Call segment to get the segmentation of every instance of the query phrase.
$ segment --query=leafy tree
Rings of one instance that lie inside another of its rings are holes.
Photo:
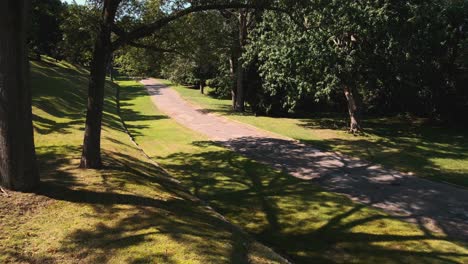
[[[85,66],[89,66],[89,62],[91,61],[93,48],[93,43],[95,42],[98,30],[99,20],[99,13],[96,9],[89,5],[85,5],[69,4],[64,12],[64,19],[60,26],[63,36],[62,40],[59,45],[61,54],[62,54],[63,58],[71,62]]]
[[[288,110],[294,110],[306,98],[313,98],[317,100],[341,101],[337,96],[340,90],[346,97],[350,119],[350,131],[356,132],[361,129],[359,114],[363,102],[370,108],[389,111],[393,109],[406,110],[412,107],[422,109],[426,101],[432,104],[444,105],[436,102],[454,90],[449,86],[458,86],[453,68],[462,69],[459,56],[463,41],[466,37],[466,3],[462,1],[435,1],[405,2],[389,0],[381,1],[310,1],[295,2],[294,14],[290,16],[271,12],[266,13],[262,22],[254,32],[245,59],[258,62],[260,75],[263,82],[263,89],[271,96],[280,96],[281,105]],[[427,107],[436,111],[436,107]]]
[[[32,0],[31,24],[29,46],[31,51],[35,53],[40,60],[40,54],[43,54],[55,57],[59,56],[58,44],[62,38],[62,33],[60,27],[64,17],[63,13],[66,7],[60,0]]]
[[[163,63],[162,75],[168,77],[172,80],[181,83],[194,85],[198,85],[202,93],[208,79],[216,78],[220,62],[220,56],[225,53],[227,44],[223,24],[223,19],[218,12],[211,11],[191,14],[177,21],[162,31],[167,41],[172,43],[174,52],[166,53]]]

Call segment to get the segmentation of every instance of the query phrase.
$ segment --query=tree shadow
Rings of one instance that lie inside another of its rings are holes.
[[[33,103],[34,108],[46,114],[34,114],[33,117],[35,131],[40,134],[49,134],[57,132],[63,134],[70,134],[78,127],[83,131],[86,112],[86,103],[87,93],[85,88],[88,84],[88,77],[87,72],[76,68],[59,67],[55,64],[45,61],[35,62],[35,67],[31,71]],[[105,88],[105,109],[116,109],[115,93],[116,85],[107,81]],[[123,131],[119,120],[106,111],[103,112],[103,125],[119,131]],[[51,63],[55,67],[50,67]]]
[[[148,96],[148,93],[138,85],[133,86],[126,86],[127,91],[124,93],[119,93],[122,98],[120,98],[118,107],[119,111],[119,115],[125,117],[125,126],[131,131],[133,137],[143,135],[139,131],[149,127],[146,125],[136,125],[135,122],[141,121],[169,119],[164,115],[144,115],[137,111],[133,110],[137,104],[127,103],[135,98]],[[129,78],[118,78],[123,81]],[[121,89],[117,84],[115,89]]]
[[[181,259],[192,259],[215,263],[223,262],[240,263],[249,263],[253,245],[257,244],[251,237],[231,224],[191,194],[161,169],[145,158],[124,134],[125,130],[117,114],[115,85],[107,83],[106,88],[105,108],[103,115],[103,136],[102,153],[104,166],[103,170],[83,170],[78,168],[81,153],[80,138],[76,140],[76,133],[81,134],[82,127],[79,123],[84,121],[87,76],[78,71],[52,67],[46,63],[38,63],[33,67],[35,124],[36,131],[40,134],[36,150],[42,180],[37,195],[54,203],[58,207],[46,207],[47,212],[34,221],[39,225],[48,226],[44,221],[60,219],[55,226],[49,226],[53,230],[46,230],[47,235],[39,234],[40,238],[58,240],[58,248],[45,244],[47,257],[41,257],[25,242],[25,249],[13,248],[11,257],[18,261],[55,263],[72,262],[95,263],[112,262],[115,257],[130,263],[155,262],[160,263],[180,263]],[[44,140],[61,134],[70,134],[69,140],[48,142]],[[166,117],[154,116],[142,116],[134,113],[134,120],[161,119]],[[276,254],[259,256],[266,260],[275,261]],[[25,254],[13,254],[25,250]],[[30,232],[36,237],[35,230]]]
[[[209,262],[249,263],[248,255],[250,254],[252,239],[209,209],[204,203],[189,193],[185,188],[159,168],[137,157],[123,153],[105,151],[104,156],[105,170],[87,172],[91,175],[82,175],[83,171],[76,168],[76,161],[70,160],[70,153],[79,152],[79,148],[71,146],[53,148],[38,148],[38,157],[43,177],[38,194],[56,201],[63,201],[81,206],[92,208],[92,213],[86,215],[89,225],[75,230],[67,236],[59,250],[63,254],[70,254],[86,261],[95,262],[104,262],[111,261],[113,256],[108,252],[135,247],[143,244],[160,248],[161,253],[142,254],[137,257],[131,254],[127,261],[133,263],[152,261],[167,263],[176,263],[175,255],[188,253],[205,256]],[[164,250],[165,244],[160,241],[160,236],[167,236],[185,249],[177,249],[170,246]],[[47,262],[54,263],[54,257]]]
[[[228,150],[208,150],[210,146],[227,143],[223,142],[216,143],[203,141],[193,143],[201,149],[196,153],[177,153],[164,157],[156,157],[170,172],[174,174],[195,194],[209,203],[221,213],[253,234],[261,241],[298,263],[339,263],[351,261],[362,263],[383,261],[385,263],[456,263],[463,258],[468,259],[468,254],[462,252],[466,244],[454,238],[450,239],[426,229],[424,225],[419,226],[402,222],[368,207],[378,203],[375,199],[365,205],[355,204],[345,197],[325,192],[307,179],[301,179],[289,176],[289,169],[277,160],[279,165],[276,170],[267,166],[254,162]],[[278,149],[283,148],[276,142],[263,143],[269,144],[270,157],[286,155],[272,150],[271,145]],[[437,247],[452,242],[459,243],[458,249],[442,250]],[[259,156],[268,154],[258,150],[258,145],[255,151]],[[399,216],[398,218],[408,220],[409,216]],[[439,241],[439,246],[429,241]],[[250,149],[245,143],[242,148]]]
[[[418,172],[418,176],[428,178],[432,180],[449,182],[463,186],[468,186],[468,172],[455,164],[449,165],[458,161],[468,160],[468,142],[465,130],[445,128],[418,122],[412,123],[389,119],[375,119],[366,123],[366,132],[368,136],[345,139],[335,138],[316,140],[301,140],[304,142],[327,150],[336,149],[344,153],[358,156],[367,160],[406,172]],[[316,126],[304,125],[313,130]],[[444,166],[454,167],[456,169],[448,169]]]
[[[466,128],[443,126],[428,122],[424,118],[394,117],[377,118],[371,117],[363,120],[364,134],[357,136],[337,135],[337,133],[346,133],[348,124],[347,116],[339,113],[315,113],[304,115],[292,115],[288,117],[297,120],[300,126],[307,129],[312,133],[316,132],[320,135],[324,135],[324,139],[316,140],[298,139],[324,150],[336,150],[396,169],[406,172],[412,172],[428,179],[447,182],[462,186],[468,187],[468,170],[463,165],[468,163],[468,141]],[[208,107],[198,110],[203,113],[218,113],[224,115],[243,115],[252,116],[252,113],[239,113],[233,112],[230,106],[222,103],[211,103]],[[312,130],[335,130],[331,131],[314,131]]]

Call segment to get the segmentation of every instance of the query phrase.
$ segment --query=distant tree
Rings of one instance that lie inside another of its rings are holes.
[[[91,6],[87,5],[70,4],[66,6],[66,10],[64,12],[64,17],[60,27],[62,34],[62,40],[59,44],[60,52],[65,59],[71,62],[85,66],[89,66],[92,57],[93,47],[99,27],[99,12]]]
[[[459,109],[452,106],[466,104],[466,93],[461,92],[464,82],[462,76],[466,76],[466,63],[461,58],[467,38],[468,18],[468,4],[464,1],[425,1],[409,2],[389,0],[381,1],[324,1],[306,0],[291,3],[292,16],[270,12],[266,12],[262,21],[251,36],[251,41],[245,56],[245,61],[257,61],[264,91],[271,96],[277,96],[284,108],[292,111],[307,98],[310,105],[320,100],[340,102],[342,98],[346,99],[350,120],[350,131],[355,132],[361,130],[360,113],[365,103],[367,108],[388,114],[393,110],[398,112],[409,111],[434,115],[442,114],[442,108]]]
[[[230,56],[231,73],[233,81],[232,88],[232,102],[234,111],[245,112],[246,86],[246,79],[247,71],[245,63],[244,65],[243,55],[248,41],[249,31],[254,27],[258,17],[257,10],[249,9],[237,9],[233,12],[223,12],[231,27],[230,31],[231,43],[230,53],[231,57]]]
[[[66,6],[59,0],[32,0],[31,23],[29,46],[31,51],[35,53],[39,60],[41,54],[55,57],[60,56],[58,47],[59,43],[62,39],[62,34],[60,26],[64,18],[64,13]]]
[[[219,57],[226,52],[227,43],[223,24],[224,20],[218,12],[212,11],[191,14],[174,22],[160,32],[164,37],[165,41],[173,43],[171,46],[174,52],[169,52],[165,54],[165,59],[160,61],[163,65],[161,74],[174,81],[180,83],[193,85],[200,87],[200,92],[204,93],[204,87],[209,79],[215,78],[217,74],[220,61]]]
[[[0,2],[0,126],[0,184],[7,188],[19,191],[32,191],[39,185],[39,177],[34,146],[32,118],[30,81],[27,42],[28,22],[30,7],[30,0],[5,0]]]

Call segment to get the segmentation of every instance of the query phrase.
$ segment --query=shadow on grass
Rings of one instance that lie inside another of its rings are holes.
[[[59,200],[92,208],[94,213],[86,215],[90,225],[86,228],[78,229],[68,235],[60,250],[63,254],[71,254],[92,262],[105,262],[110,260],[112,250],[130,248],[141,245],[165,248],[164,242],[158,240],[158,235],[164,235],[189,248],[188,252],[193,252],[208,257],[210,262],[248,263],[248,256],[250,238],[225,221],[208,210],[204,204],[190,194],[176,182],[164,174],[162,170],[150,163],[124,153],[104,152],[106,169],[99,171],[80,171],[69,157],[70,153],[79,153],[79,148],[70,146],[55,148],[38,148],[38,155],[42,174],[47,176],[42,181],[39,193],[54,200]],[[169,248],[165,253],[134,256],[129,256],[129,263],[143,263],[157,261],[168,263],[176,263],[174,248]],[[228,255],[220,245],[233,245]],[[170,194],[170,197],[159,197],[162,193]],[[82,216],[76,215],[76,222]]]
[[[55,64],[45,61],[40,62],[36,62],[31,74],[32,84],[33,106],[38,109],[46,113],[49,116],[34,114],[33,117],[35,131],[40,134],[48,134],[56,132],[63,134],[71,134],[76,127],[84,131],[84,126],[86,111],[88,76],[87,72],[73,68],[59,67]],[[106,96],[105,101],[105,108],[110,109],[115,109],[116,105],[114,97],[116,86],[110,82],[106,84],[105,92]],[[119,131],[123,131],[119,120],[114,117],[110,113],[105,111],[103,114],[103,125]]]
[[[108,84],[106,90],[105,109],[103,119],[103,141],[106,141],[102,151],[105,168],[101,170],[85,170],[77,169],[82,148],[76,142],[76,133],[81,134],[79,123],[84,122],[87,80],[86,72],[52,66],[44,62],[35,64],[33,76],[34,88],[35,126],[37,134],[51,136],[61,134],[70,134],[70,141],[60,145],[49,146],[52,142],[37,145],[37,156],[42,178],[38,193],[54,201],[64,201],[60,210],[65,210],[71,222],[57,223],[64,226],[59,229],[65,233],[65,238],[59,243],[60,248],[48,253],[47,257],[24,255],[14,248],[11,255],[16,261],[57,263],[81,261],[91,263],[104,263],[112,260],[116,253],[125,255],[127,263],[181,263],[183,259],[202,259],[208,262],[249,263],[251,238],[215,214],[160,169],[145,159],[131,144],[127,137],[122,133],[108,133],[109,130],[124,131],[116,113],[115,86]],[[155,116],[141,116],[134,112],[125,112],[134,120],[160,119],[165,117]],[[119,135],[125,139],[115,138],[109,139],[109,135]]]
[[[307,129],[302,131],[296,139],[324,150],[336,150],[396,169],[407,172],[414,172],[416,175],[438,181],[442,181],[468,187],[468,137],[468,129],[461,127],[456,128],[433,124],[422,118],[400,117],[372,118],[370,117],[363,120],[365,135],[355,136],[339,134],[346,131],[348,125],[347,116],[339,113],[312,113],[304,115],[292,116],[287,119],[295,119],[299,127]],[[211,100],[204,105],[210,105],[206,108],[199,111],[205,113],[216,113],[237,116],[244,115],[253,117],[252,113],[241,113],[233,112],[230,106],[225,101]],[[309,135],[324,133],[324,138],[317,140],[308,140]],[[336,131],[318,131],[323,129],[330,129]],[[278,121],[278,131],[282,131]]]
[[[147,128],[147,125],[135,125],[135,121],[160,120],[169,118],[167,116],[161,115],[143,115],[137,111],[133,110],[135,104],[128,102],[135,98],[146,96],[148,96],[147,92],[139,86],[135,85],[136,86],[126,86],[125,89],[128,90],[124,93],[119,93],[121,97],[119,105],[120,112],[120,116],[125,116],[125,123],[130,132],[132,130],[132,136],[141,136],[141,129]],[[129,79],[121,77],[120,80],[124,81]],[[116,89],[121,89],[121,88],[116,85]]]
[[[424,225],[419,226],[407,224],[365,206],[356,204],[342,196],[328,193],[307,181],[294,178],[284,172],[279,172],[226,150],[209,151],[205,149],[194,154],[178,153],[158,158],[170,172],[178,175],[180,179],[194,194],[207,201],[229,219],[240,225],[265,243],[298,263],[342,263],[351,261],[361,263],[458,263],[463,258],[468,259],[468,254],[462,253],[463,244],[456,250],[443,250],[438,247],[450,242],[463,243],[436,235],[426,229]],[[204,148],[211,146],[212,142],[194,142],[194,145]]]
[[[412,123],[389,119],[378,119],[366,121],[366,132],[368,136],[348,139],[341,139],[337,138],[317,140],[301,140],[304,142],[325,149],[336,149],[346,154],[357,155],[367,160],[400,170],[405,171],[417,172],[418,176],[438,181],[444,181],[467,187],[468,183],[468,173],[456,163],[468,160],[468,139],[465,131],[458,129],[452,129],[420,123]],[[313,129],[322,128],[319,120],[302,120],[305,127]],[[453,167],[459,169],[447,169],[447,167]]]

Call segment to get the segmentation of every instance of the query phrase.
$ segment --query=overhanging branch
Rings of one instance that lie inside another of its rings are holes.
[[[236,9],[244,8],[251,9],[262,9],[275,10],[283,12],[287,12],[282,9],[276,8],[263,4],[250,4],[232,3],[230,4],[217,4],[194,6],[178,11],[165,17],[161,18],[154,22],[147,25],[144,25],[137,28],[130,32],[126,33],[116,27],[117,29],[113,31],[120,37],[112,43],[112,49],[115,50],[125,45],[152,34],[163,27],[167,25],[171,22],[177,19],[192,13],[211,10]]]
[[[164,53],[175,53],[179,55],[184,55],[176,49],[172,49],[162,48],[150,45],[146,45],[144,44],[138,43],[131,41],[132,42],[128,42],[127,44],[134,47],[146,49],[153,51]]]

